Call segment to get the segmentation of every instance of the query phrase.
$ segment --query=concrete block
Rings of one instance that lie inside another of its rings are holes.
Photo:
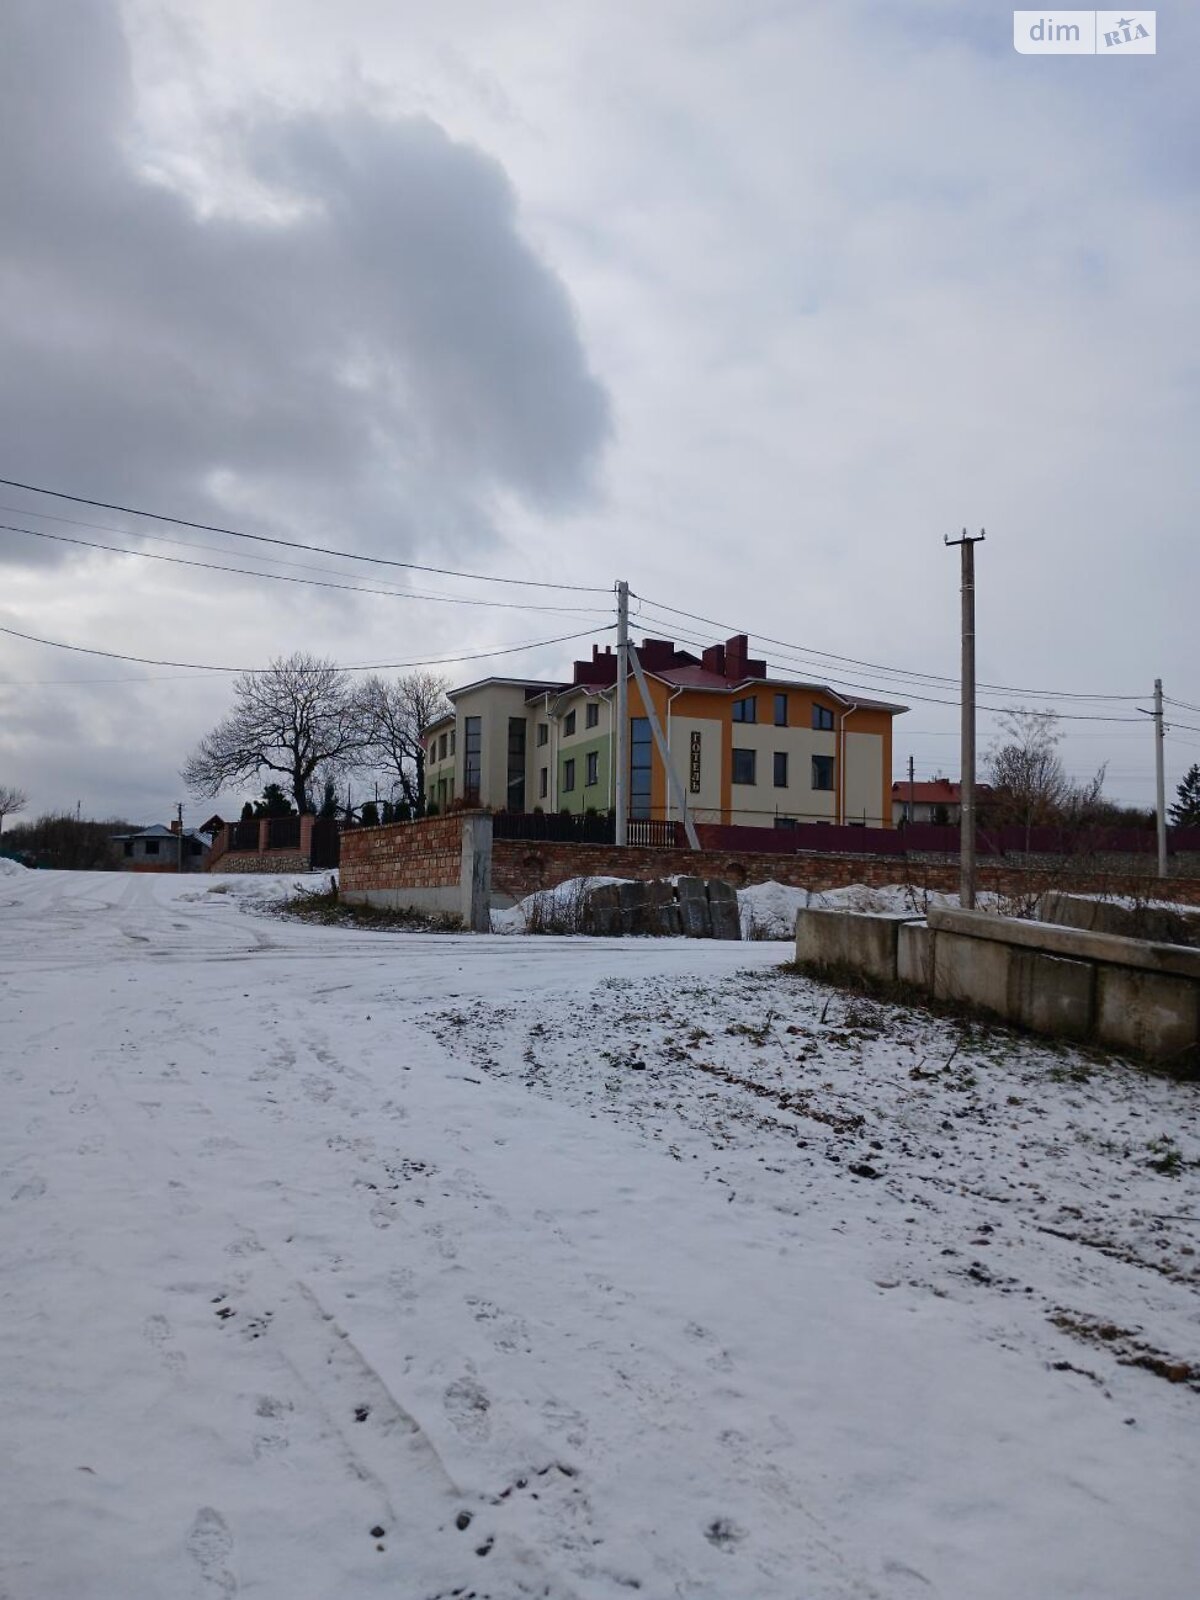
[[[630,934],[641,932],[644,912],[647,900],[646,885],[644,881],[636,880],[622,883],[618,887],[622,932]]]
[[[702,893],[698,898],[691,895],[681,896],[677,908],[680,915],[681,931],[685,936],[693,938],[711,938],[713,933],[710,907],[706,896]]]
[[[1091,963],[1043,954],[1015,947],[1011,952],[1009,976],[1009,1020],[1046,1035],[1079,1039],[1087,1038],[1092,1030],[1096,967]]]
[[[1108,964],[1115,964],[1187,978],[1200,983],[1200,950],[1013,918],[995,916],[984,912],[931,907],[927,919],[931,928],[981,940],[1033,948],[1048,953]]]
[[[1129,905],[1049,890],[1039,899],[1038,916],[1040,921],[1074,928],[1161,943],[1195,947],[1200,945],[1200,912],[1152,904]]]
[[[1200,985],[1176,977],[1106,965],[1096,973],[1095,1035],[1103,1044],[1166,1061],[1200,1045]]]
[[[680,936],[683,930],[680,907],[673,903],[648,908],[648,916],[652,926],[647,930],[662,936]]]
[[[707,892],[705,882],[702,878],[688,875],[681,875],[676,882],[676,895],[680,902],[691,899],[703,900],[707,902]]]
[[[740,940],[742,936],[740,912],[735,888],[730,884],[721,880],[709,880],[706,885],[712,933],[713,938],[723,940]]]
[[[939,929],[936,933],[936,956],[934,976],[934,994],[940,999],[975,1005],[1004,1017],[1009,1016],[1009,990],[1012,946]]]
[[[838,910],[804,909],[797,914],[797,960],[825,967],[844,967],[883,982],[894,982],[898,974],[898,938],[900,928],[914,919],[902,913],[857,913]]]
[[[619,936],[622,932],[622,921],[620,900],[617,884],[598,885],[588,892],[585,915],[587,930],[595,936]]]
[[[932,993],[934,989],[935,969],[936,934],[923,922],[910,922],[900,925],[897,937],[897,976],[899,981]]]

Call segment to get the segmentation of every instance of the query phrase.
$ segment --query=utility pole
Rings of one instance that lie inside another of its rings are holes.
[[[946,546],[958,545],[961,550],[961,610],[962,658],[961,678],[960,851],[960,906],[965,909],[975,908],[976,847],[975,764],[976,760],[975,605],[974,544],[985,539],[985,529],[976,537],[969,536],[965,527],[960,538],[953,540],[946,536]]]
[[[629,588],[627,581],[621,580],[616,583],[617,601],[617,675],[615,705],[616,728],[615,753],[615,844],[624,846],[628,841],[629,731],[628,706],[628,669],[629,653],[628,620]]]
[[[1160,879],[1168,876],[1166,817],[1165,794],[1163,696],[1161,679],[1156,678],[1154,686],[1154,705],[1156,788],[1157,854],[1157,874]]]
[[[177,872],[182,874],[184,870],[183,810],[183,802],[177,802],[178,835],[177,840]]]
[[[915,783],[914,758],[911,754],[908,760],[908,778],[909,794],[908,821],[911,826],[915,821]]]

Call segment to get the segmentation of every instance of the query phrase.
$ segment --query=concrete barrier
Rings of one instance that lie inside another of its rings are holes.
[[[1192,947],[1200,946],[1200,911],[1171,906],[1142,903],[1128,904],[1050,890],[1039,898],[1038,917],[1040,921],[1097,932]]]
[[[798,911],[796,927],[796,958],[798,962],[824,968],[845,968],[884,982],[896,982],[898,974],[898,939],[901,928],[914,919],[904,913],[856,913],[833,909],[810,908]]]
[[[945,1001],[978,1007],[1008,1022],[1042,1034],[1096,1042],[1158,1060],[1184,1060],[1194,1051],[1200,1062],[1200,950],[1083,929],[945,908],[932,908],[925,923],[900,914],[870,914],[808,909],[797,914],[796,961],[831,971],[848,970],[885,982],[896,980]]]

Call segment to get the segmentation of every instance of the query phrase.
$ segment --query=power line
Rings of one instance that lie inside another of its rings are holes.
[[[352,665],[334,665],[340,673],[426,668],[511,655],[591,636],[596,632],[610,632],[616,624],[609,624],[599,629],[589,628],[575,633],[498,649],[442,658]],[[194,671],[251,675],[261,675],[273,671],[272,667],[245,667],[174,661],[144,657],[76,645],[32,635],[6,626],[0,626],[0,633],[45,646],[109,659],[154,666],[183,668]]]
[[[262,579],[368,595],[470,606],[545,612],[562,615],[609,614],[596,607],[553,606],[463,598],[420,591],[375,588],[255,570],[113,546],[76,537],[0,523],[0,531],[13,532],[55,542],[171,564],[250,576]]]
[[[877,685],[858,682],[825,672],[825,685],[876,696],[883,695],[890,691]],[[1142,723],[1144,718],[1088,713],[1054,712],[1053,715],[1062,720],[1113,723]],[[903,685],[901,689],[908,699],[926,704],[959,707],[959,701],[920,693]],[[979,705],[979,711],[1003,715],[1017,713],[1025,708],[1018,706]],[[663,619],[642,614],[641,618],[647,625],[671,628],[672,624]],[[685,634],[676,634],[684,642],[700,648],[701,642]],[[782,669],[796,671],[795,665],[786,661],[779,664]],[[767,643],[778,643],[761,634],[751,636]],[[1101,700],[1109,698],[1104,696],[1086,697]],[[728,624],[714,623],[717,627],[728,627]],[[783,646],[785,650],[795,647]]]
[[[0,477],[0,484],[27,492],[122,514],[273,546],[307,551],[365,563],[491,583],[591,593],[609,593],[608,588],[571,584],[559,584],[541,580],[521,579],[445,568],[374,556],[277,537],[249,533],[225,527],[131,507]]]
[[[734,632],[748,632],[757,639],[803,656],[810,656],[868,669],[914,681],[953,685],[958,680],[946,675],[927,673],[840,655],[790,641],[786,641],[683,610],[654,599],[639,596],[648,604],[659,610],[710,626]],[[1136,701],[1141,695],[1089,693],[1022,687],[992,683],[981,683],[979,687],[998,692],[1021,694],[1054,699],[1075,699],[1099,701]],[[660,620],[656,625],[672,626]]]

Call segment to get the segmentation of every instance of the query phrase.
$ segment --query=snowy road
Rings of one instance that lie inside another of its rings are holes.
[[[315,928],[243,911],[244,882],[19,872],[0,879],[0,1384],[0,1597],[4,1600],[340,1600],[344,1597],[785,1600],[1185,1600],[1197,1593],[1200,1367],[1197,1089],[1021,1043],[964,1039],[950,1024],[862,1006],[776,971],[783,946],[393,935]]]

